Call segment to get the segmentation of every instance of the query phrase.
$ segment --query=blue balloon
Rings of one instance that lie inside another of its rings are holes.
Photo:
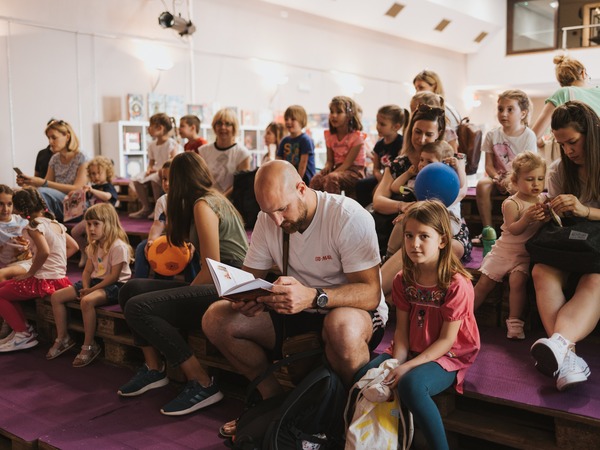
[[[415,194],[418,200],[438,199],[447,207],[454,203],[459,193],[460,187],[460,182],[457,173],[452,167],[440,162],[436,162],[425,166],[417,175],[414,187]]]

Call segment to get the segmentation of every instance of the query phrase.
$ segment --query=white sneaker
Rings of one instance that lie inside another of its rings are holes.
[[[522,340],[525,339],[524,326],[524,321],[516,318],[510,318],[506,320],[507,332],[507,338],[510,339]]]
[[[7,342],[8,342],[14,338],[15,332],[16,331],[11,331],[7,336],[1,339],[0,340],[0,346]]]
[[[32,325],[28,323],[27,326],[27,332],[33,335],[33,337],[37,337],[38,335],[37,333]]]
[[[531,355],[536,361],[536,368],[545,375],[552,377],[555,375],[561,366],[568,351],[570,343],[564,337],[557,333],[554,333],[551,338],[542,338],[537,340],[532,346],[530,350]]]
[[[589,367],[586,362],[572,351],[568,351],[565,357],[562,365],[559,370],[556,384],[558,391],[563,391],[587,380],[591,373]]]
[[[34,333],[24,332],[15,332],[12,339],[0,345],[0,352],[9,352],[21,350],[33,347],[39,344]]]
[[[0,339],[3,339],[9,335],[12,331],[11,327],[10,327],[6,321],[3,321],[3,322],[0,328]]]

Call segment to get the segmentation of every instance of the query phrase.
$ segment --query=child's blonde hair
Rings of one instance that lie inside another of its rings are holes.
[[[119,239],[128,245],[128,262],[130,263],[133,259],[133,250],[129,243],[128,237],[120,223],[118,215],[114,207],[109,203],[99,203],[87,209],[84,215],[84,220],[96,220],[104,223],[104,241],[101,248],[107,253],[115,241]],[[97,253],[100,247],[98,241],[90,241],[86,249],[88,257],[94,257]]]
[[[89,162],[87,166],[87,170],[88,178],[90,178],[90,169],[92,166],[96,166],[105,170],[106,178],[109,184],[114,176],[114,168],[112,160],[106,157],[102,156],[96,156]]]
[[[284,115],[284,119],[288,119],[295,120],[300,124],[301,128],[305,128],[307,124],[307,115],[306,111],[302,106],[298,105],[290,105],[285,111]]]
[[[276,140],[275,145],[278,147],[281,140],[282,140],[284,133],[284,127],[281,123],[277,122],[273,121],[275,122],[271,122],[267,125],[266,130],[271,131],[274,135]]]
[[[349,97],[343,96],[336,96],[330,101],[329,107],[336,106],[340,108],[346,114],[348,121],[348,132],[361,131],[363,127],[360,117],[362,110],[358,104],[354,100]],[[329,129],[331,133],[335,133],[338,130],[329,123]]]
[[[434,154],[437,160],[441,162],[445,159],[454,156],[454,150],[447,142],[442,140],[443,141],[437,141],[425,144],[421,149],[421,153],[426,152],[424,153]]]
[[[412,112],[416,110],[420,104],[424,104],[433,107],[444,109],[445,105],[444,98],[438,94],[428,91],[420,91],[415,94],[411,99],[410,103]]]
[[[454,275],[460,274],[468,279],[472,278],[469,272],[468,273],[452,250],[452,239],[453,235],[451,229],[450,216],[446,207],[438,200],[427,200],[416,202],[409,208],[405,212],[402,223],[403,230],[406,226],[408,220],[412,219],[422,224],[433,228],[446,242],[446,244],[440,251],[437,270],[438,276],[437,284],[440,289],[447,289],[451,282]],[[402,277],[405,284],[414,286],[419,275],[419,270],[408,256],[406,245],[402,245],[402,250],[403,268]]]
[[[529,98],[526,93],[521,90],[517,89],[512,89],[502,92],[498,97],[498,101],[504,99],[515,100],[522,111],[526,111],[526,114],[523,120],[523,125],[528,126],[531,113],[531,103]]]
[[[526,151],[525,152],[519,153],[512,162],[512,167],[510,175],[510,181],[513,186],[516,186],[519,176],[523,173],[529,172],[541,167],[546,171],[546,162],[544,158],[534,152]]]

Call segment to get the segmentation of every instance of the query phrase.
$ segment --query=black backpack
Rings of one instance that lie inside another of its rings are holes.
[[[344,412],[347,399],[347,392],[341,381],[328,364],[324,362],[305,377],[293,390],[259,402],[250,402],[248,407],[238,420],[235,439],[227,444],[231,448],[242,450],[295,450],[303,447],[303,442],[312,444],[311,448],[322,450],[343,448],[345,435]],[[257,385],[276,369],[299,359],[317,354],[320,350],[312,350],[288,357],[272,365],[266,372],[252,382],[250,388],[254,389]]]
[[[260,208],[256,200],[254,189],[254,182],[257,170],[237,172],[234,175],[233,189],[231,195],[231,201],[242,217],[247,229],[252,229],[255,225]]]

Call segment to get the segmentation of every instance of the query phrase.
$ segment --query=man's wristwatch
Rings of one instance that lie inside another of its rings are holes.
[[[329,300],[328,295],[320,288],[316,288],[317,292],[314,302],[315,302],[317,308],[322,309],[326,308]]]

